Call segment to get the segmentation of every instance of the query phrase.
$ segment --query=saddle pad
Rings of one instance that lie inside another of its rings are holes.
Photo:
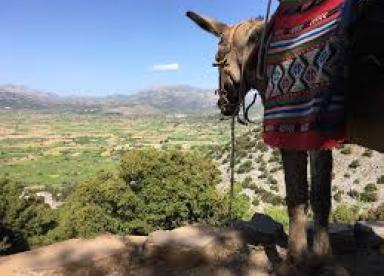
[[[301,150],[326,149],[340,145],[345,141],[346,133],[346,119],[345,96],[348,89],[347,72],[350,54],[347,36],[347,29],[351,21],[352,10],[354,1],[344,0],[328,0],[316,1],[310,0],[308,1],[282,1],[272,20],[266,55],[266,71],[268,82],[264,102],[264,129],[263,138],[267,144],[281,148]]]

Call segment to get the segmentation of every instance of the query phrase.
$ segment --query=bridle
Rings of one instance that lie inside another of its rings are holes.
[[[231,30],[228,43],[229,44],[229,48],[223,58],[212,64],[213,67],[219,67],[219,88],[215,92],[216,95],[219,95],[219,100],[221,100],[224,106],[234,108],[233,114],[236,115],[238,122],[246,126],[249,123],[256,123],[250,119],[248,114],[251,107],[255,104],[257,97],[257,93],[254,93],[251,103],[246,106],[245,101],[245,97],[248,91],[246,88],[246,82],[244,74],[245,72],[245,66],[246,62],[242,62],[240,70],[240,79],[238,93],[238,99],[236,103],[232,103],[228,98],[228,91],[226,90],[222,81],[222,74],[226,74],[224,69],[229,66],[227,59],[227,54],[231,52],[236,50],[233,46],[233,39],[236,32],[239,28],[241,26],[246,23],[242,23],[238,24],[233,28]],[[240,117],[240,112],[239,112],[242,107],[243,118]]]

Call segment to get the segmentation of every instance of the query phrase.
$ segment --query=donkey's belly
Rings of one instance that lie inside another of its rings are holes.
[[[355,143],[373,149],[384,152],[384,19],[384,1],[380,0],[371,0],[366,2],[363,7],[361,19],[357,22],[355,30],[355,44],[353,50],[351,86],[351,90],[348,94],[348,142]]]

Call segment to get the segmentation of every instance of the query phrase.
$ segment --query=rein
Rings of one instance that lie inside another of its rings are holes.
[[[231,103],[228,98],[228,93],[222,83],[221,79],[223,74],[222,69],[229,65],[226,57],[213,64],[214,67],[219,67],[219,88],[215,91],[227,106],[234,106],[236,109],[231,116],[231,141],[230,164],[230,192],[228,216],[229,222],[231,223],[233,219],[234,183],[235,185],[235,148],[236,144],[235,137],[235,128],[236,122],[235,117],[237,117],[237,121],[245,126],[249,123],[256,123],[249,119],[249,109],[255,104],[257,97],[256,91],[251,102],[247,107],[245,103],[246,90],[245,71],[246,61],[251,57],[253,50],[248,55],[248,58],[241,64],[240,77],[240,84],[238,94],[238,99],[237,103]],[[263,79],[262,64],[263,63],[262,52],[265,51],[267,22],[269,21],[271,5],[272,0],[269,0],[267,8],[264,27],[261,39],[261,42],[258,53],[258,59],[256,71],[256,75],[258,79]],[[237,29],[244,23],[240,23],[232,29],[229,38],[229,44],[230,48],[228,52],[232,50],[233,39]],[[240,118],[239,114],[239,110],[242,105],[242,108],[244,119]]]
[[[224,101],[226,106],[235,106],[236,108],[235,112],[231,116],[231,141],[230,164],[230,185],[229,200],[228,219],[230,224],[233,219],[233,207],[234,195],[235,173],[235,134],[236,116],[238,122],[245,125],[248,123],[239,117],[239,110],[241,105],[243,106],[243,110],[244,118],[249,122],[254,123],[249,119],[248,114],[249,109],[253,106],[256,101],[257,96],[256,92],[251,104],[245,107],[245,99],[246,87],[244,74],[245,68],[245,62],[241,65],[240,80],[240,85],[238,93],[238,99],[237,103],[231,103],[228,99],[228,93],[222,83],[221,78],[223,73],[221,68],[225,68],[228,64],[227,60],[228,59],[224,58],[213,64],[214,67],[219,67],[219,88],[214,92]],[[230,48],[229,53],[232,49],[233,38],[237,29],[243,24],[238,24],[235,28],[231,30],[229,41]]]

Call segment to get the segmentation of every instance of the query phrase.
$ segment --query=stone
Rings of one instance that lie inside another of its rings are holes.
[[[52,245],[17,254],[0,258],[0,275],[14,276],[29,275],[44,276],[53,275],[57,276],[96,275],[126,275],[131,266],[131,252],[132,248],[129,241],[123,237],[108,235],[104,235],[93,239],[88,240],[82,239],[75,239],[57,243]]]
[[[283,225],[277,222],[267,215],[259,213],[255,213],[250,221],[239,221],[235,222],[233,228],[240,232],[243,236],[247,243],[257,246],[258,245],[262,245],[264,246],[278,244],[280,247],[287,248],[288,238],[284,230]]]
[[[363,250],[376,249],[380,251],[384,244],[384,222],[372,222],[360,221],[355,224],[354,231],[356,242],[359,249]]]
[[[240,252],[246,250],[246,244],[239,233],[230,229],[217,229],[212,227],[200,225],[193,225],[175,229],[171,231],[156,231],[150,234],[144,246],[144,250],[143,254],[146,259],[160,261],[172,267],[186,267],[186,268],[208,263],[213,263],[230,262],[231,258]]]
[[[345,224],[329,224],[329,231],[330,241],[333,253],[337,254],[341,254],[352,253],[356,251],[356,245],[353,226]],[[314,224],[312,223],[308,225],[308,235],[309,245],[312,245],[313,241],[314,229]]]

